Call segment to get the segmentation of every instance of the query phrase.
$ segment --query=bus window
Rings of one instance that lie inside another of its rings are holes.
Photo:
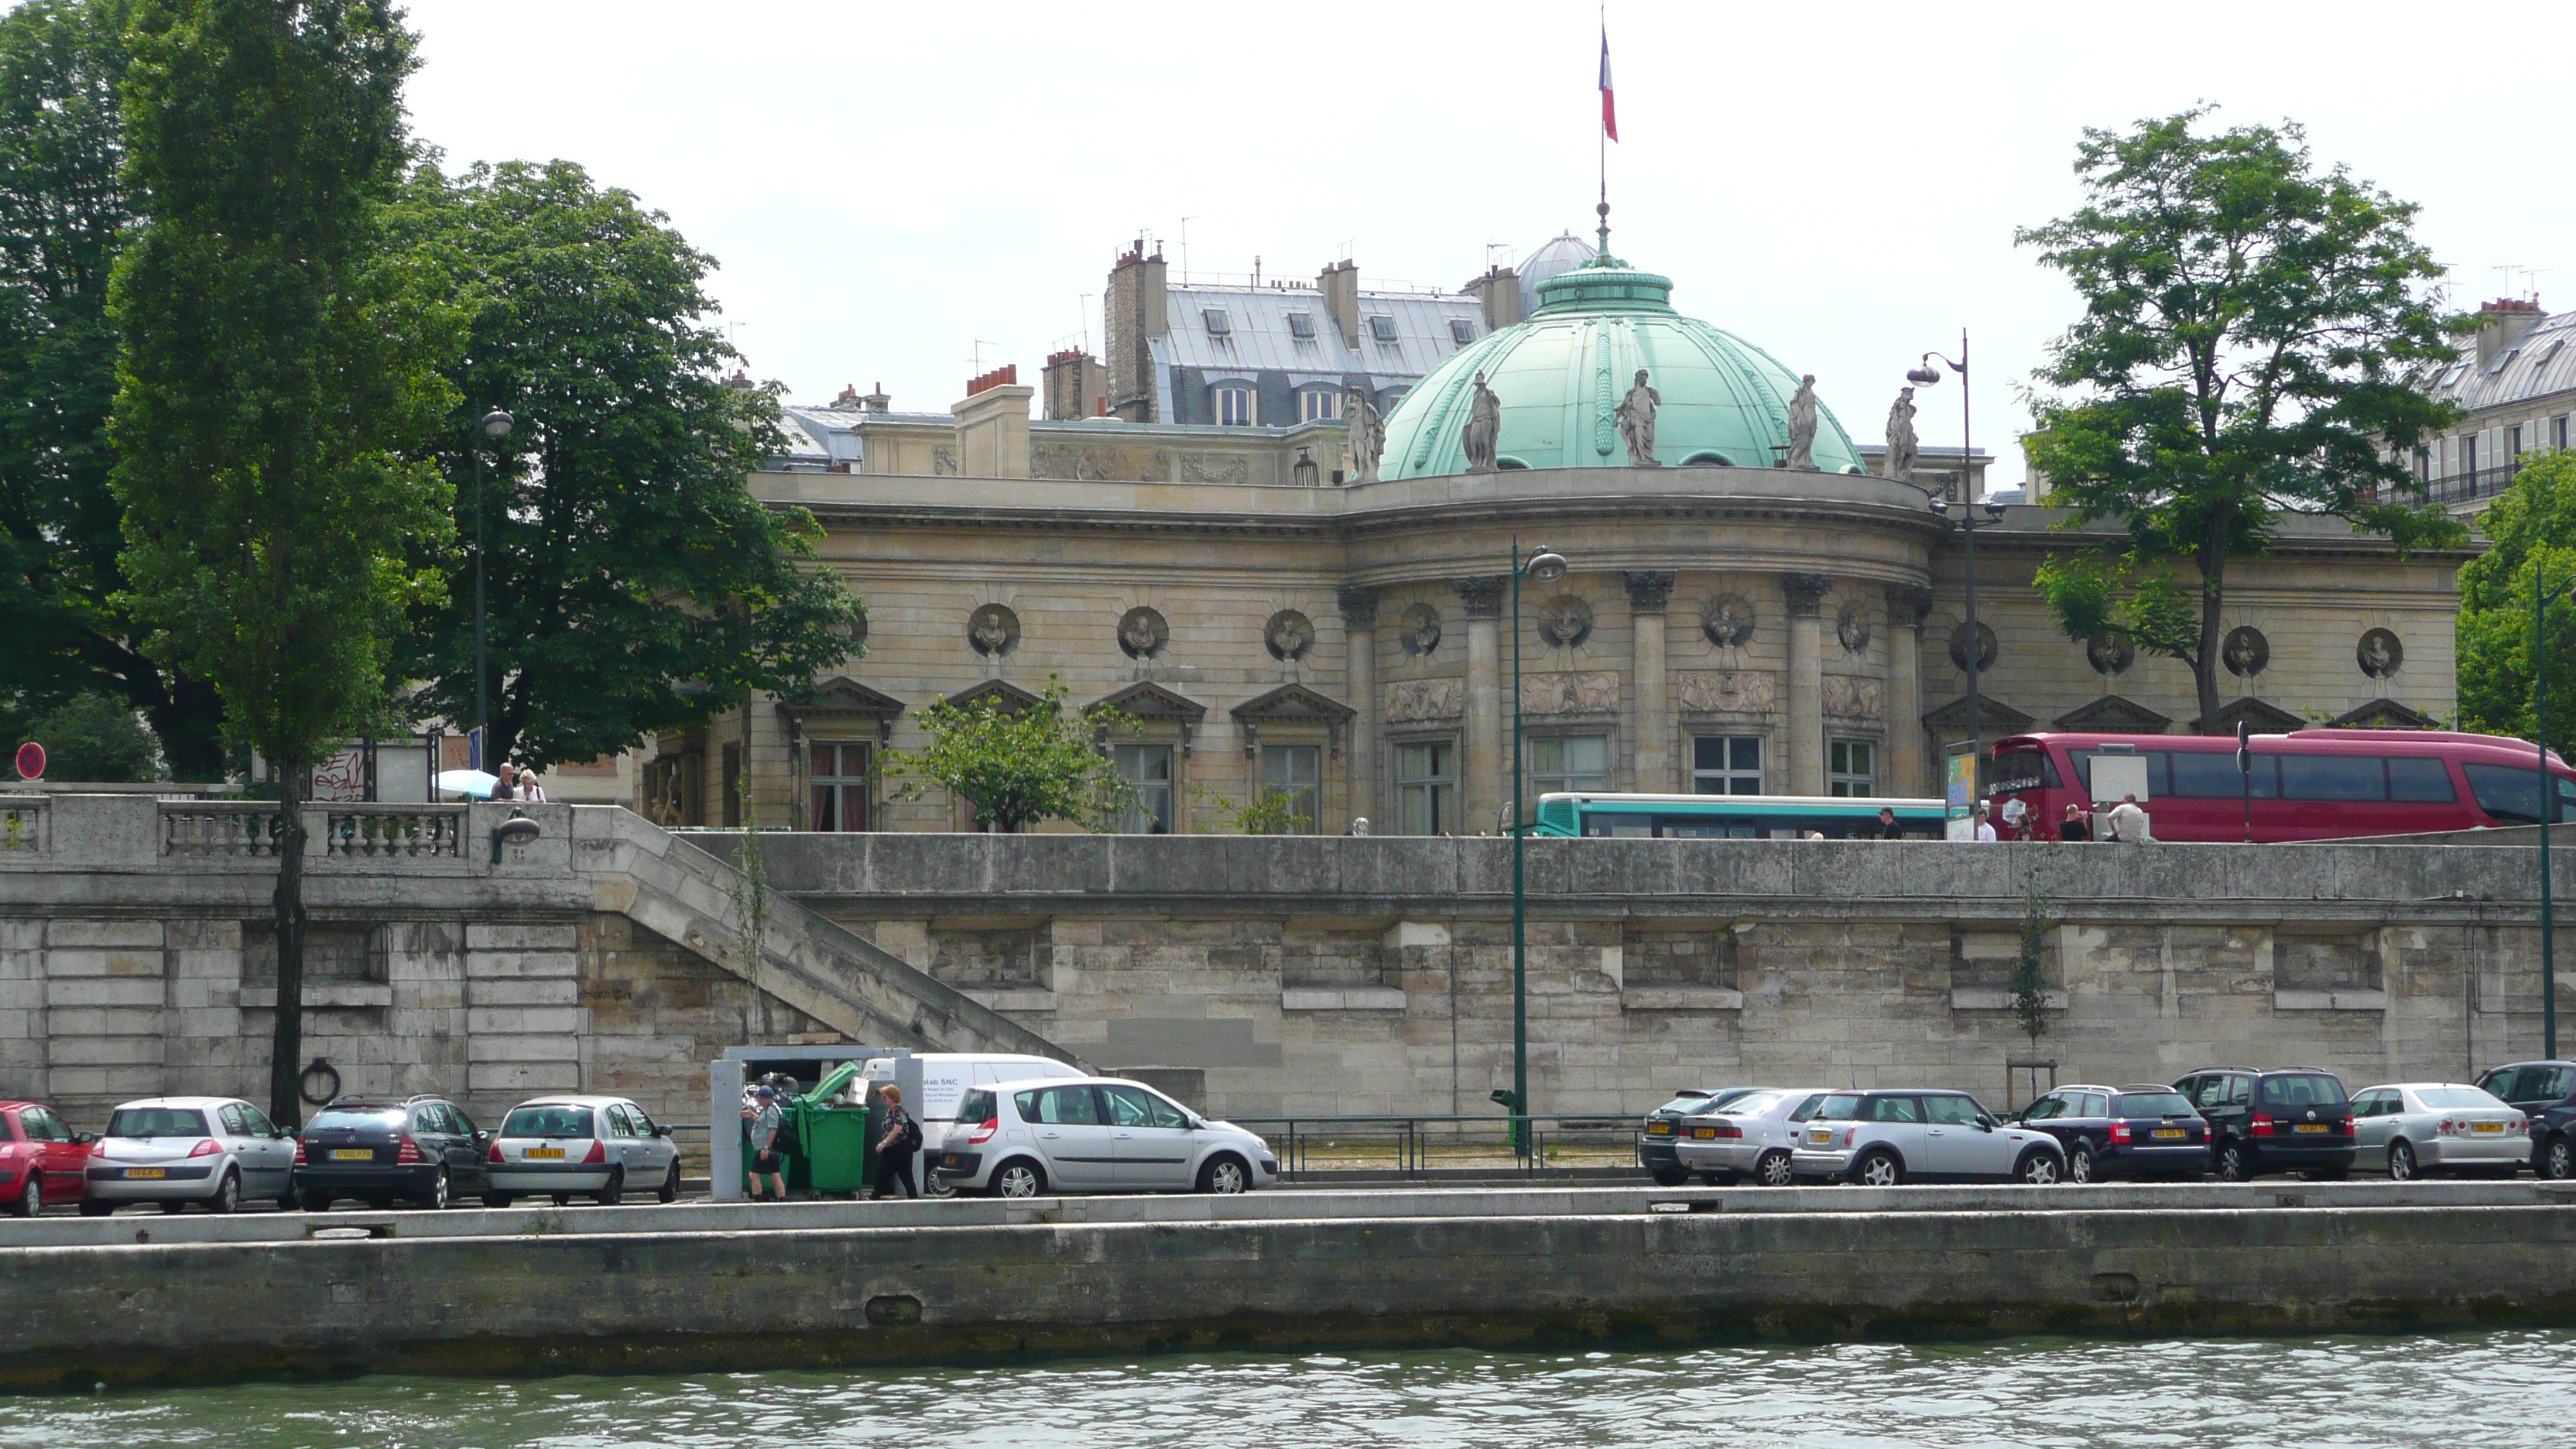
[[[2233,753],[2176,751],[2169,754],[2170,797],[2239,799],[2245,789],[2244,782]],[[2270,757],[2263,757],[2257,764],[2267,764]]]
[[[2463,769],[2478,805],[2495,819],[2524,823],[2537,823],[2540,819],[2536,771],[2488,764],[2463,764]],[[2559,820],[2576,819],[2576,783],[2560,776],[2556,781]]]
[[[2399,757],[2389,760],[2391,797],[2395,801],[2413,803],[2457,803],[2456,789],[2446,765],[2440,759]]]
[[[2009,794],[2034,789],[2056,790],[2063,787],[2053,761],[2045,751],[2037,748],[2025,748],[2008,751],[1998,755],[1993,764],[1988,794]]]
[[[2378,803],[2387,800],[2386,768],[2382,758],[2344,755],[2290,755],[2279,756],[2284,798],[2293,800]]]

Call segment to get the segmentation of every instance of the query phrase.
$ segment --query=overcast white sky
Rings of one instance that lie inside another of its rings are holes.
[[[1309,277],[1348,246],[1364,278],[1454,286],[1482,269],[1490,242],[1522,255],[1568,227],[1588,234],[1595,188],[1597,9],[1590,3],[1236,5],[660,3],[656,0],[414,0],[425,65],[409,92],[417,130],[452,160],[567,157],[640,196],[723,264],[712,285],[753,372],[808,403],[881,381],[901,409],[944,409],[961,395],[974,356],[1034,381],[1045,352],[1099,326],[1097,293],[1116,252],[1142,230],[1161,236],[1178,275],[1184,217],[1192,272]],[[1972,334],[1979,442],[1999,448],[2024,424],[2016,389],[2075,311],[2071,293],[2011,237],[2074,206],[2077,133],[2214,100],[2230,122],[2304,121],[2317,154],[2422,205],[2421,234],[2451,269],[2455,305],[2535,287],[2545,307],[2576,295],[2576,126],[2561,78],[2576,40],[2576,4],[2489,4],[2448,12],[2393,4],[1802,5],[1617,0],[1608,12],[1623,142],[1610,148],[1615,251],[1676,280],[1675,305],[1818,375],[1821,393],[1858,439],[1878,440],[1886,404],[1917,354]],[[1926,444],[1956,445],[1958,393],[1948,382],[1923,402]]]

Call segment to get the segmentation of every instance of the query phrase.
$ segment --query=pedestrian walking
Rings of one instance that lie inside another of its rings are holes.
[[[750,1144],[753,1149],[749,1195],[755,1201],[761,1198],[764,1177],[769,1184],[775,1199],[783,1202],[786,1198],[784,1158],[779,1148],[778,1138],[783,1126],[783,1117],[774,1088],[764,1084],[754,1090],[755,1108],[749,1133]]]
[[[1995,827],[1989,818],[1988,807],[1980,802],[1974,808],[1974,823],[1973,840],[1982,843],[1996,842],[1999,838]]]
[[[900,1181],[906,1198],[919,1198],[919,1192],[914,1173],[913,1161],[924,1140],[919,1125],[903,1107],[900,1089],[890,1084],[880,1090],[885,1106],[885,1126],[876,1143],[878,1166],[871,1200],[884,1199],[895,1181]]]
[[[2148,813],[2139,805],[2135,794],[2126,794],[2121,804],[2112,809],[2109,816],[2110,838],[2122,843],[2152,843]]]
[[[2063,842],[2088,842],[2093,838],[2090,817],[2079,804],[2069,803],[2066,808],[2064,817],[2058,824],[2058,838]]]
[[[1879,838],[1886,840],[1899,840],[1905,837],[1903,829],[1892,808],[1882,806],[1878,812],[1877,829]]]

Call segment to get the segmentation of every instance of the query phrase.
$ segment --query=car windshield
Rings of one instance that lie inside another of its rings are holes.
[[[403,1125],[406,1113],[400,1108],[328,1109],[316,1114],[307,1125],[307,1130],[398,1129]]]
[[[2425,1088],[2416,1094],[2428,1109],[2436,1110],[2457,1109],[2505,1109],[2507,1104],[2487,1092],[2473,1087],[2459,1086]]]
[[[1866,1100],[1857,1094],[1832,1094],[1827,1096],[1813,1114],[1814,1120],[1856,1120],[1860,1116]]]
[[[2576,1087],[2576,1073],[2567,1067],[2537,1065],[2506,1068],[2490,1074],[2480,1085],[2498,1097],[2524,1101],[2554,1101],[2568,1096]]]
[[[2195,1113],[2189,1101],[2178,1092],[2123,1093],[2120,1099],[2120,1113],[2123,1118],[2157,1118],[2167,1116],[2189,1116]]]
[[[593,1136],[593,1114],[589,1108],[566,1105],[543,1105],[517,1107],[506,1118],[500,1134],[505,1137],[580,1138]]]
[[[978,1125],[997,1116],[997,1096],[991,1089],[969,1089],[962,1095],[959,1108],[954,1118],[955,1122]]]
[[[2275,1075],[2264,1079],[2261,1095],[2265,1105],[2282,1107],[2343,1106],[2347,1100],[2339,1082],[2330,1075]]]
[[[143,1108],[124,1108],[113,1113],[107,1131],[109,1138],[148,1138],[182,1136],[206,1136],[208,1132],[205,1114],[193,1109]]]
[[[1686,1115],[1696,1112],[1711,1110],[1715,1099],[1709,1093],[1691,1092],[1677,1096],[1654,1110],[1656,1114],[1669,1113]]]
[[[1767,1111],[1785,1099],[1786,1093],[1756,1091],[1727,1103],[1717,1110],[1723,1115],[1755,1115]]]

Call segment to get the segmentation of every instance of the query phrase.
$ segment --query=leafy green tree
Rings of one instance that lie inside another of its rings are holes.
[[[2047,1028],[2047,986],[2044,961],[2048,938],[2055,925],[2047,898],[2035,892],[2026,898],[2009,1000],[2017,1024],[2035,1048]]]
[[[2457,621],[2458,697],[2463,728],[2532,739],[2538,723],[2534,710],[2534,574],[2550,589],[2576,575],[2576,452],[2554,452],[2525,464],[2480,520],[2491,547],[2459,570],[2460,608]],[[2545,632],[2549,683],[2549,738],[2554,749],[2576,748],[2576,598],[2562,597],[2548,607]]]
[[[121,511],[108,485],[113,456],[106,429],[116,386],[117,332],[106,311],[113,259],[142,218],[141,197],[120,176],[125,150],[118,91],[126,71],[130,0],[30,0],[0,18],[0,702],[13,695],[35,710],[84,691],[104,690],[147,712],[176,775],[187,780],[222,779],[219,700],[209,684],[167,670],[143,651],[143,628],[113,600],[123,585]]]
[[[114,488],[125,508],[127,607],[154,630],[147,648],[215,685],[232,732],[266,759],[280,780],[275,912],[279,994],[270,1068],[271,1113],[283,1123],[297,1120],[301,1043],[303,799],[308,769],[383,711],[391,644],[410,606],[438,598],[442,578],[404,562],[408,543],[447,535],[449,492],[434,466],[409,459],[453,401],[436,369],[457,339],[426,274],[385,250],[382,220],[406,155],[400,92],[415,46],[387,0],[139,0],[125,91],[128,187],[153,197],[151,220],[116,262],[110,315],[122,332]]]
[[[797,687],[853,654],[859,605],[836,574],[812,565],[819,528],[803,509],[770,510],[747,492],[744,477],[780,450],[775,389],[726,386],[721,370],[738,356],[706,318],[717,309],[701,285],[714,263],[627,192],[598,186],[577,164],[478,166],[451,180],[426,167],[413,177],[399,219],[470,314],[469,343],[448,375],[460,402],[440,434],[441,459],[455,488],[458,550],[435,556],[449,572],[448,601],[406,645],[402,671],[427,685],[413,704],[465,723],[475,716],[473,559],[476,421],[495,406],[515,415],[509,439],[488,448],[480,495],[487,596],[491,757],[546,765],[614,754],[653,732],[700,722],[724,702]]]
[[[2216,728],[2220,639],[2230,560],[2264,552],[2287,512],[2335,514],[2406,549],[2456,542],[2464,531],[2428,501],[2401,459],[2454,413],[2407,384],[2410,372],[2455,356],[2428,287],[2441,270],[2411,232],[2416,209],[2335,169],[2317,172],[2296,124],[2195,134],[2205,108],[2142,122],[2126,135],[2088,128],[2077,153],[2087,203],[2072,215],[2016,235],[2071,281],[2086,305],[2083,317],[2053,344],[2038,383],[2063,392],[2036,397],[2028,459],[2077,522],[2114,519],[2126,530],[2125,556],[2082,553],[2050,559],[2036,579],[2072,639],[2123,629],[2141,650],[2181,661],[2194,672],[2202,729]]]
[[[1102,734],[1132,728],[1132,722],[1114,710],[1068,711],[1065,687],[1052,681],[1039,698],[1014,710],[989,697],[964,708],[942,701],[921,711],[917,718],[930,737],[929,746],[915,752],[888,752],[886,776],[904,780],[900,797],[917,800],[930,784],[943,787],[969,804],[976,829],[1012,833],[1053,818],[1072,821],[1094,831],[1103,831],[1134,796],[1098,742]]]
[[[126,702],[95,691],[86,691],[36,717],[27,733],[46,748],[48,779],[92,783],[142,783],[158,779],[156,740]]]

